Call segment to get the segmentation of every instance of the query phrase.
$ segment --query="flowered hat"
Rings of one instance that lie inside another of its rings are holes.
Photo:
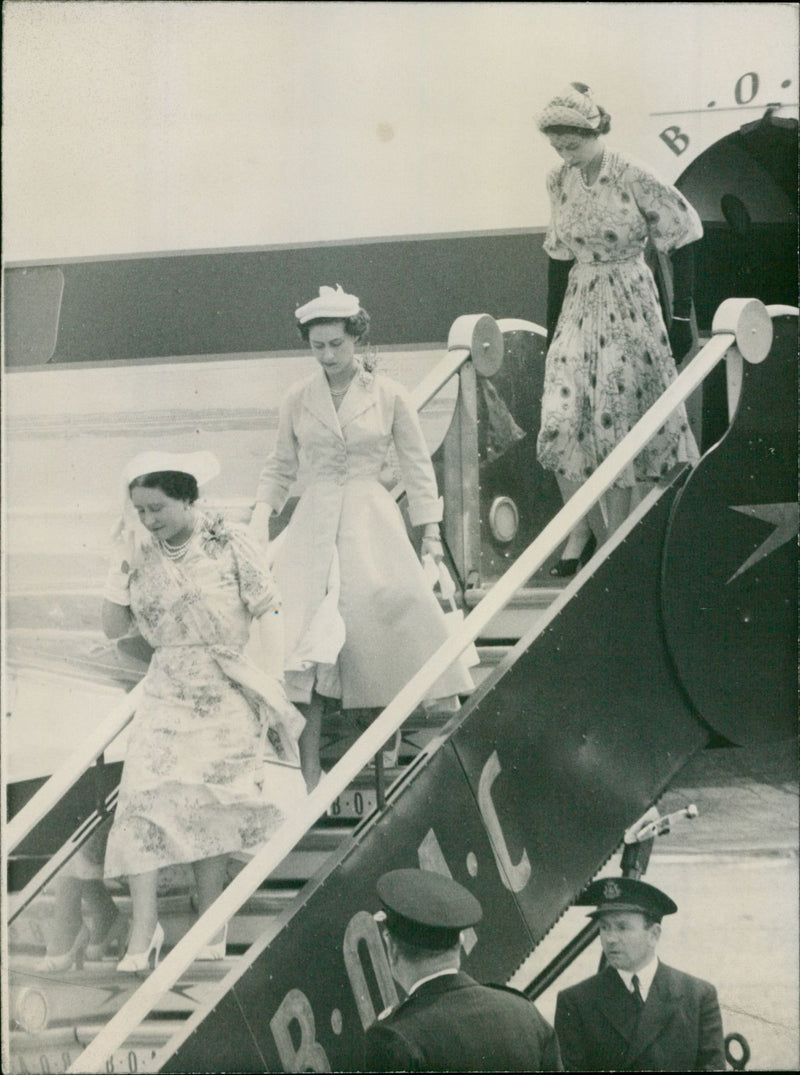
[[[581,128],[594,131],[600,130],[603,112],[595,102],[588,86],[578,82],[570,84],[550,101],[539,116],[537,122],[538,127],[541,131],[554,126],[564,126]]]

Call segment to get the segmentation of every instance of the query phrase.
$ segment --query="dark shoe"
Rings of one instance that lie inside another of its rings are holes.
[[[552,577],[566,578],[575,575],[578,569],[582,567],[587,563],[594,553],[597,547],[597,541],[595,536],[592,532],[578,558],[560,559],[556,565],[549,570]]]

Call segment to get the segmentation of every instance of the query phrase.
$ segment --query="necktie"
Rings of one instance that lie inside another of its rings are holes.
[[[641,1011],[645,1005],[645,1001],[642,995],[638,976],[634,974],[631,980],[633,988],[633,994],[638,1010]]]

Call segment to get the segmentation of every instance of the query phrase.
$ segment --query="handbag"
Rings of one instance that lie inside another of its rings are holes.
[[[464,622],[465,615],[463,610],[456,605],[455,596],[456,588],[455,583],[443,559],[437,562],[431,556],[425,555],[422,562],[425,575],[434,591],[438,585],[439,591],[438,595],[443,606],[443,613],[450,635],[456,633]],[[460,659],[467,668],[475,667],[480,664],[480,657],[473,642],[460,654]]]

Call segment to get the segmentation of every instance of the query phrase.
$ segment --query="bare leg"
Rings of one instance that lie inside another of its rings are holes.
[[[631,504],[632,488],[610,488],[603,496],[603,502],[605,510],[607,534],[610,535],[624,522],[631,510]]]
[[[599,543],[605,536],[601,513],[595,505],[576,525],[569,535],[566,545],[561,555],[563,559],[578,559],[593,531]],[[581,487],[580,483],[570,481],[557,475],[557,480],[560,492],[565,503],[569,501]]]
[[[98,879],[83,880],[82,894],[87,904],[88,916],[91,920],[91,939],[93,943],[97,943],[105,937],[119,913],[112,897],[102,880]]]
[[[321,775],[320,754],[320,748],[323,702],[317,695],[313,695],[310,704],[298,706],[306,720],[306,724],[299,738],[299,746],[301,770],[309,793],[317,786]]]
[[[198,914],[201,915],[210,908],[223,891],[228,859],[228,854],[218,856],[196,861],[192,863],[197,888],[198,902]],[[224,929],[208,943],[212,944],[221,943],[225,935]]]
[[[47,956],[62,955],[69,951],[83,923],[81,912],[81,896],[82,880],[69,876],[60,876],[54,882],[54,904],[53,917],[51,921],[49,942],[47,946]]]
[[[129,875],[128,880],[132,900],[133,918],[127,952],[134,956],[145,951],[150,943],[158,920],[157,895],[158,870],[152,870],[141,874]]]

